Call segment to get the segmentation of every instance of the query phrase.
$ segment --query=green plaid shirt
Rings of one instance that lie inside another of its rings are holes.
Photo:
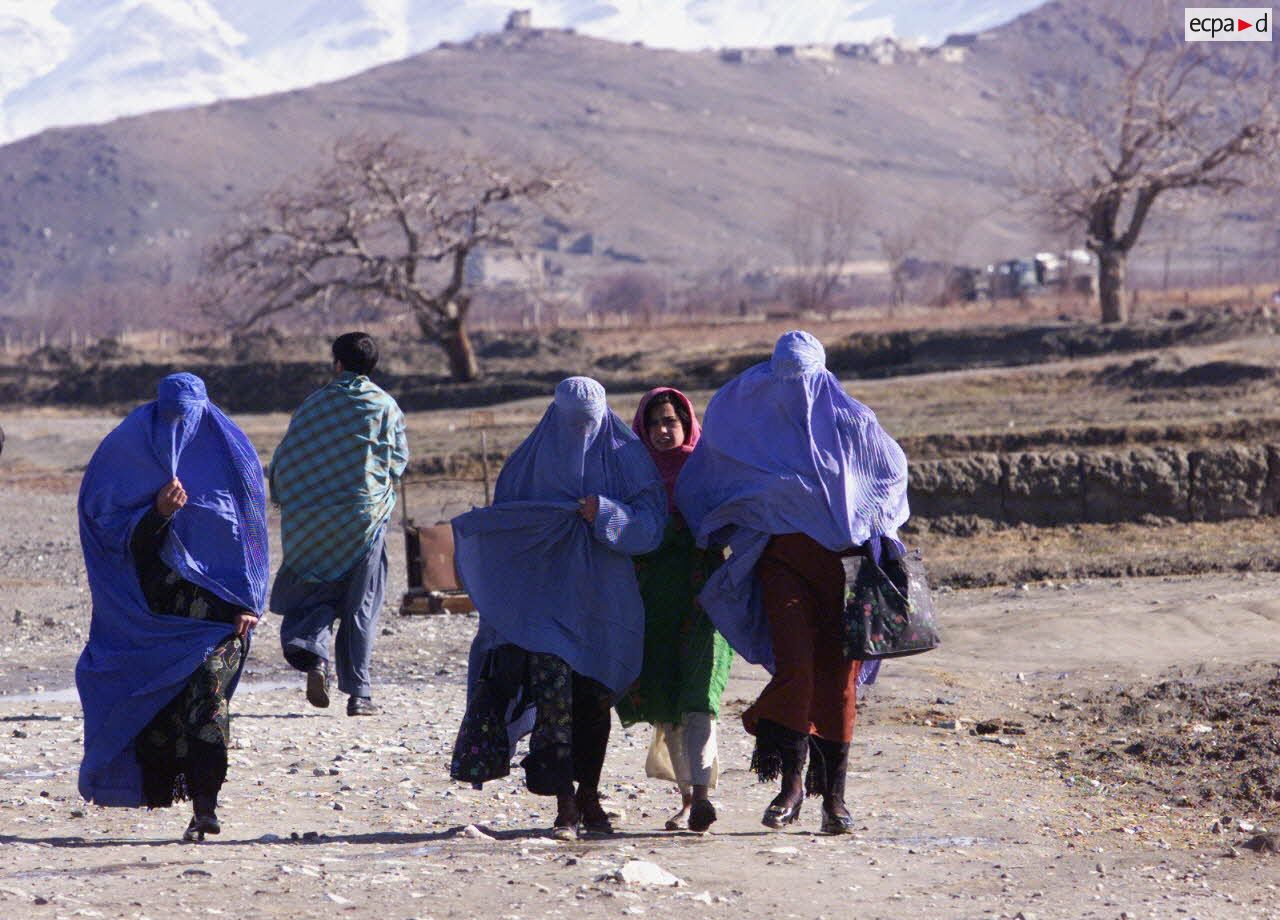
[[[380,528],[387,522],[395,503],[395,484],[407,467],[408,453],[403,415],[394,399],[364,376],[346,372],[307,398],[293,416],[284,438],[274,453],[269,472],[271,499],[282,508],[283,564],[304,580],[323,582],[340,581],[365,554]]]

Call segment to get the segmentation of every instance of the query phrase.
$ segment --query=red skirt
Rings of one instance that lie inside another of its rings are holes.
[[[842,620],[845,580],[841,557],[802,533],[773,536],[755,568],[763,588],[763,605],[769,624],[776,665],[775,674],[758,699],[742,716],[745,730],[754,736],[759,719],[766,719],[802,734],[813,734],[832,742],[849,743],[856,715],[856,691],[860,662],[845,660],[842,650]]]

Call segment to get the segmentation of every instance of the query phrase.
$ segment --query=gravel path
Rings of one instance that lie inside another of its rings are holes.
[[[736,718],[762,687],[763,673],[738,663],[729,684],[722,725],[720,819],[707,837],[659,830],[674,800],[670,790],[642,777],[647,730],[614,728],[604,790],[623,817],[613,838],[562,844],[546,837],[554,806],[522,790],[518,775],[476,791],[447,780],[447,761],[464,702],[465,654],[476,622],[472,616],[401,618],[388,606],[375,656],[379,716],[360,720],[306,706],[299,678],[282,668],[274,619],[259,627],[246,684],[234,702],[234,749],[222,813],[224,832],[203,844],[179,844],[185,810],[135,811],[86,807],[74,790],[82,725],[70,681],[88,625],[88,603],[74,522],[75,458],[110,422],[80,421],[30,454],[35,420],[5,421],[11,440],[0,468],[0,627],[0,904],[14,918],[225,916],[262,917],[496,918],[658,916],[723,918],[1187,918],[1280,918],[1278,857],[1244,848],[1260,830],[1280,828],[1280,802],[1242,811],[1229,799],[1162,798],[1157,786],[1126,781],[1123,771],[1090,771],[1085,751],[1114,742],[1125,727],[1064,719],[1091,694],[1156,685],[1172,667],[1189,680],[1262,679],[1280,647],[1280,575],[1079,581],[941,594],[945,646],[930,655],[890,664],[864,701],[854,747],[849,795],[859,828],[851,838],[819,837],[817,802],[809,802],[799,830],[773,834],[758,824],[771,793],[746,771],[751,747]],[[672,887],[618,881],[613,875],[630,861],[652,862],[682,881]],[[1170,733],[1192,731],[1176,706],[1160,717]],[[393,548],[391,601],[403,590],[403,569]],[[977,723],[998,720],[1000,729],[977,735]]]

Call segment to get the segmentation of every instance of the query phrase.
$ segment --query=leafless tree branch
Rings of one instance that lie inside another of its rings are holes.
[[[425,339],[446,351],[454,379],[473,380],[481,374],[465,328],[471,300],[466,288],[468,259],[482,250],[521,250],[529,240],[532,219],[551,210],[563,211],[577,189],[564,167],[530,166],[509,169],[493,160],[420,149],[395,138],[341,141],[335,148],[332,166],[302,183],[279,189],[211,244],[205,252],[201,307],[233,329],[245,329],[279,313],[323,313],[385,305],[410,312]]]
[[[832,297],[855,250],[861,206],[860,199],[848,185],[833,183],[814,188],[811,193],[799,202],[782,228],[782,238],[792,258],[793,272],[790,285],[795,306],[802,310],[824,310],[831,313]]]
[[[1034,138],[1017,171],[1024,191],[1059,227],[1084,226],[1086,246],[1097,255],[1103,321],[1125,321],[1124,280],[1126,261],[1158,199],[1177,192],[1229,194],[1254,186],[1276,169],[1280,127],[1276,107],[1280,73],[1269,46],[1217,45],[1213,54],[1169,31],[1156,31],[1132,47],[1117,42],[1119,62],[1048,85],[1036,85],[1025,98],[1020,115]],[[1154,2],[1147,22],[1177,22],[1165,2]]]

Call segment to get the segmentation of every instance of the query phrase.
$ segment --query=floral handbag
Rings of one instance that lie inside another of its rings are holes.
[[[934,649],[940,644],[933,604],[922,560],[917,549],[898,559],[886,559],[879,565],[868,555],[847,557],[842,560],[846,576],[843,638],[845,659],[867,661],[917,654]]]

